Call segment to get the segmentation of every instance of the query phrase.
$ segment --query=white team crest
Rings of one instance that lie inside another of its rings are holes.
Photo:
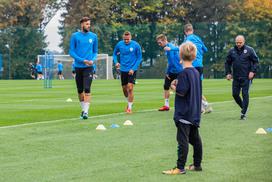
[[[248,53],[247,52],[246,48],[244,51],[244,54]]]
[[[92,43],[94,41],[91,39],[89,39],[89,43]]]
[[[133,50],[132,46],[130,49],[131,53]]]

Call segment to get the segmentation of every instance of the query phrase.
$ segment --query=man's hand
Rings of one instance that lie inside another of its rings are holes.
[[[250,72],[248,76],[248,79],[251,80],[254,78],[255,74],[254,72]]]
[[[227,80],[231,80],[232,79],[232,75],[230,74],[229,73],[226,77]]]
[[[120,69],[120,63],[116,63],[115,65],[116,69]]]
[[[90,60],[84,60],[84,64],[88,66],[92,66],[93,65],[93,61],[92,60],[88,61]]]
[[[170,86],[173,91],[176,91],[176,87],[178,83],[178,80],[176,79],[171,82],[171,86]]]
[[[128,73],[128,75],[133,75],[134,73],[133,69],[132,71],[131,69]]]
[[[164,51],[170,51],[171,49],[171,48],[166,46],[165,48],[164,46]]]

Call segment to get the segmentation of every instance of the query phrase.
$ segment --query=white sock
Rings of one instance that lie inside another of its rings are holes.
[[[82,111],[84,111],[84,101],[81,101],[80,103]]]
[[[169,107],[169,99],[165,99],[165,106]]]
[[[88,113],[90,104],[89,102],[84,102],[84,112],[87,113]]]
[[[132,109],[133,102],[128,102],[128,109]]]

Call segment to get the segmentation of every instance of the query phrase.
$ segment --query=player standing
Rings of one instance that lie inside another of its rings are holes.
[[[69,54],[73,57],[75,62],[76,80],[77,89],[78,93],[78,97],[82,108],[81,117],[83,119],[88,119],[88,114],[90,102],[91,94],[91,85],[93,77],[93,63],[97,60],[98,48],[98,42],[97,35],[91,32],[90,31],[90,18],[84,16],[80,21],[81,31],[72,34],[70,42],[70,47]]]
[[[59,60],[58,62],[58,66],[57,64],[58,70],[58,74],[59,80],[64,80],[63,73],[62,74],[63,70],[63,65]]]

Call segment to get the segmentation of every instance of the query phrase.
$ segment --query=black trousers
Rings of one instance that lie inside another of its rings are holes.
[[[250,80],[246,78],[241,78],[239,79],[233,79],[232,86],[232,95],[237,104],[239,105],[242,110],[241,109],[241,114],[246,114],[248,108],[249,100],[249,88],[251,84],[251,80]],[[244,99],[241,99],[240,94],[241,88],[242,90],[242,98]]]
[[[187,159],[188,152],[189,148],[189,142],[193,147],[193,154],[194,166],[199,167],[201,166],[202,156],[202,143],[201,138],[199,134],[198,127],[188,124],[184,124],[180,122],[176,122],[177,130],[178,153],[177,167],[180,169],[184,169]]]

